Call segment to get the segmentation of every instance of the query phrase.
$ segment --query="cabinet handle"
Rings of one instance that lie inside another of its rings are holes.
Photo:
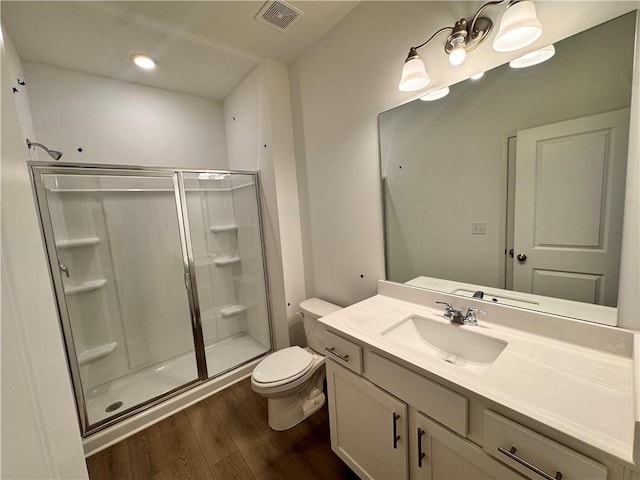
[[[341,354],[335,351],[335,347],[325,347],[325,350],[344,361],[347,362],[349,361],[349,355],[347,354]]]
[[[422,438],[426,432],[426,431],[420,428],[417,429],[418,459],[418,467],[422,469],[422,462],[426,455],[422,450]]]
[[[499,452],[503,454],[512,459],[518,463],[529,469],[548,480],[562,480],[562,473],[558,471],[554,477],[536,466],[516,455],[516,447],[513,446],[508,450],[501,446],[498,446],[497,448]]]
[[[397,450],[397,441],[401,439],[400,435],[397,434],[397,420],[400,419],[400,415],[395,412],[393,412],[393,438],[394,436],[393,443],[393,448]]]

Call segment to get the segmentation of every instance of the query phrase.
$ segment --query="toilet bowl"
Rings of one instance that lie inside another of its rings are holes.
[[[301,302],[300,308],[304,324],[308,347],[291,346],[267,355],[254,369],[251,379],[252,390],[268,399],[268,423],[271,428],[279,431],[289,429],[301,422],[321,408],[326,400],[323,390],[325,376],[324,361],[324,326],[317,319],[341,309],[341,307],[316,298],[312,298]]]

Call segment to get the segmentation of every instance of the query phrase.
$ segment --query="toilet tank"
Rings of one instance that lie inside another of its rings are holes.
[[[303,316],[303,322],[308,346],[316,352],[323,355],[325,346],[324,334],[326,329],[324,325],[317,321],[317,319],[342,309],[342,307],[336,305],[317,298],[310,298],[300,303],[300,310]]]

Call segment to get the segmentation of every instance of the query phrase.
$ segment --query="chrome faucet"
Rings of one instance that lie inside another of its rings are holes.
[[[435,303],[445,305],[445,310],[443,317],[453,323],[465,325],[477,325],[477,321],[476,314],[481,314],[485,316],[486,312],[468,306],[466,313],[464,313],[460,310],[454,309],[451,303],[438,301]]]
[[[447,302],[436,301],[437,304],[441,304],[445,305],[445,311],[443,315],[444,318],[447,319],[453,323],[457,323],[462,324],[464,323],[464,316],[462,311],[453,308],[452,304]]]

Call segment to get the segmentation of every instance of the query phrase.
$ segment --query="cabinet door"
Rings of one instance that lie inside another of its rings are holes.
[[[418,412],[412,411],[410,422],[410,466],[412,479],[429,480],[459,480],[520,479],[524,478],[498,462],[484,452],[481,448],[441,426]]]
[[[328,359],[326,364],[331,438],[332,450],[363,479],[404,479],[408,477],[407,464],[407,408],[405,404],[368,381]]]

